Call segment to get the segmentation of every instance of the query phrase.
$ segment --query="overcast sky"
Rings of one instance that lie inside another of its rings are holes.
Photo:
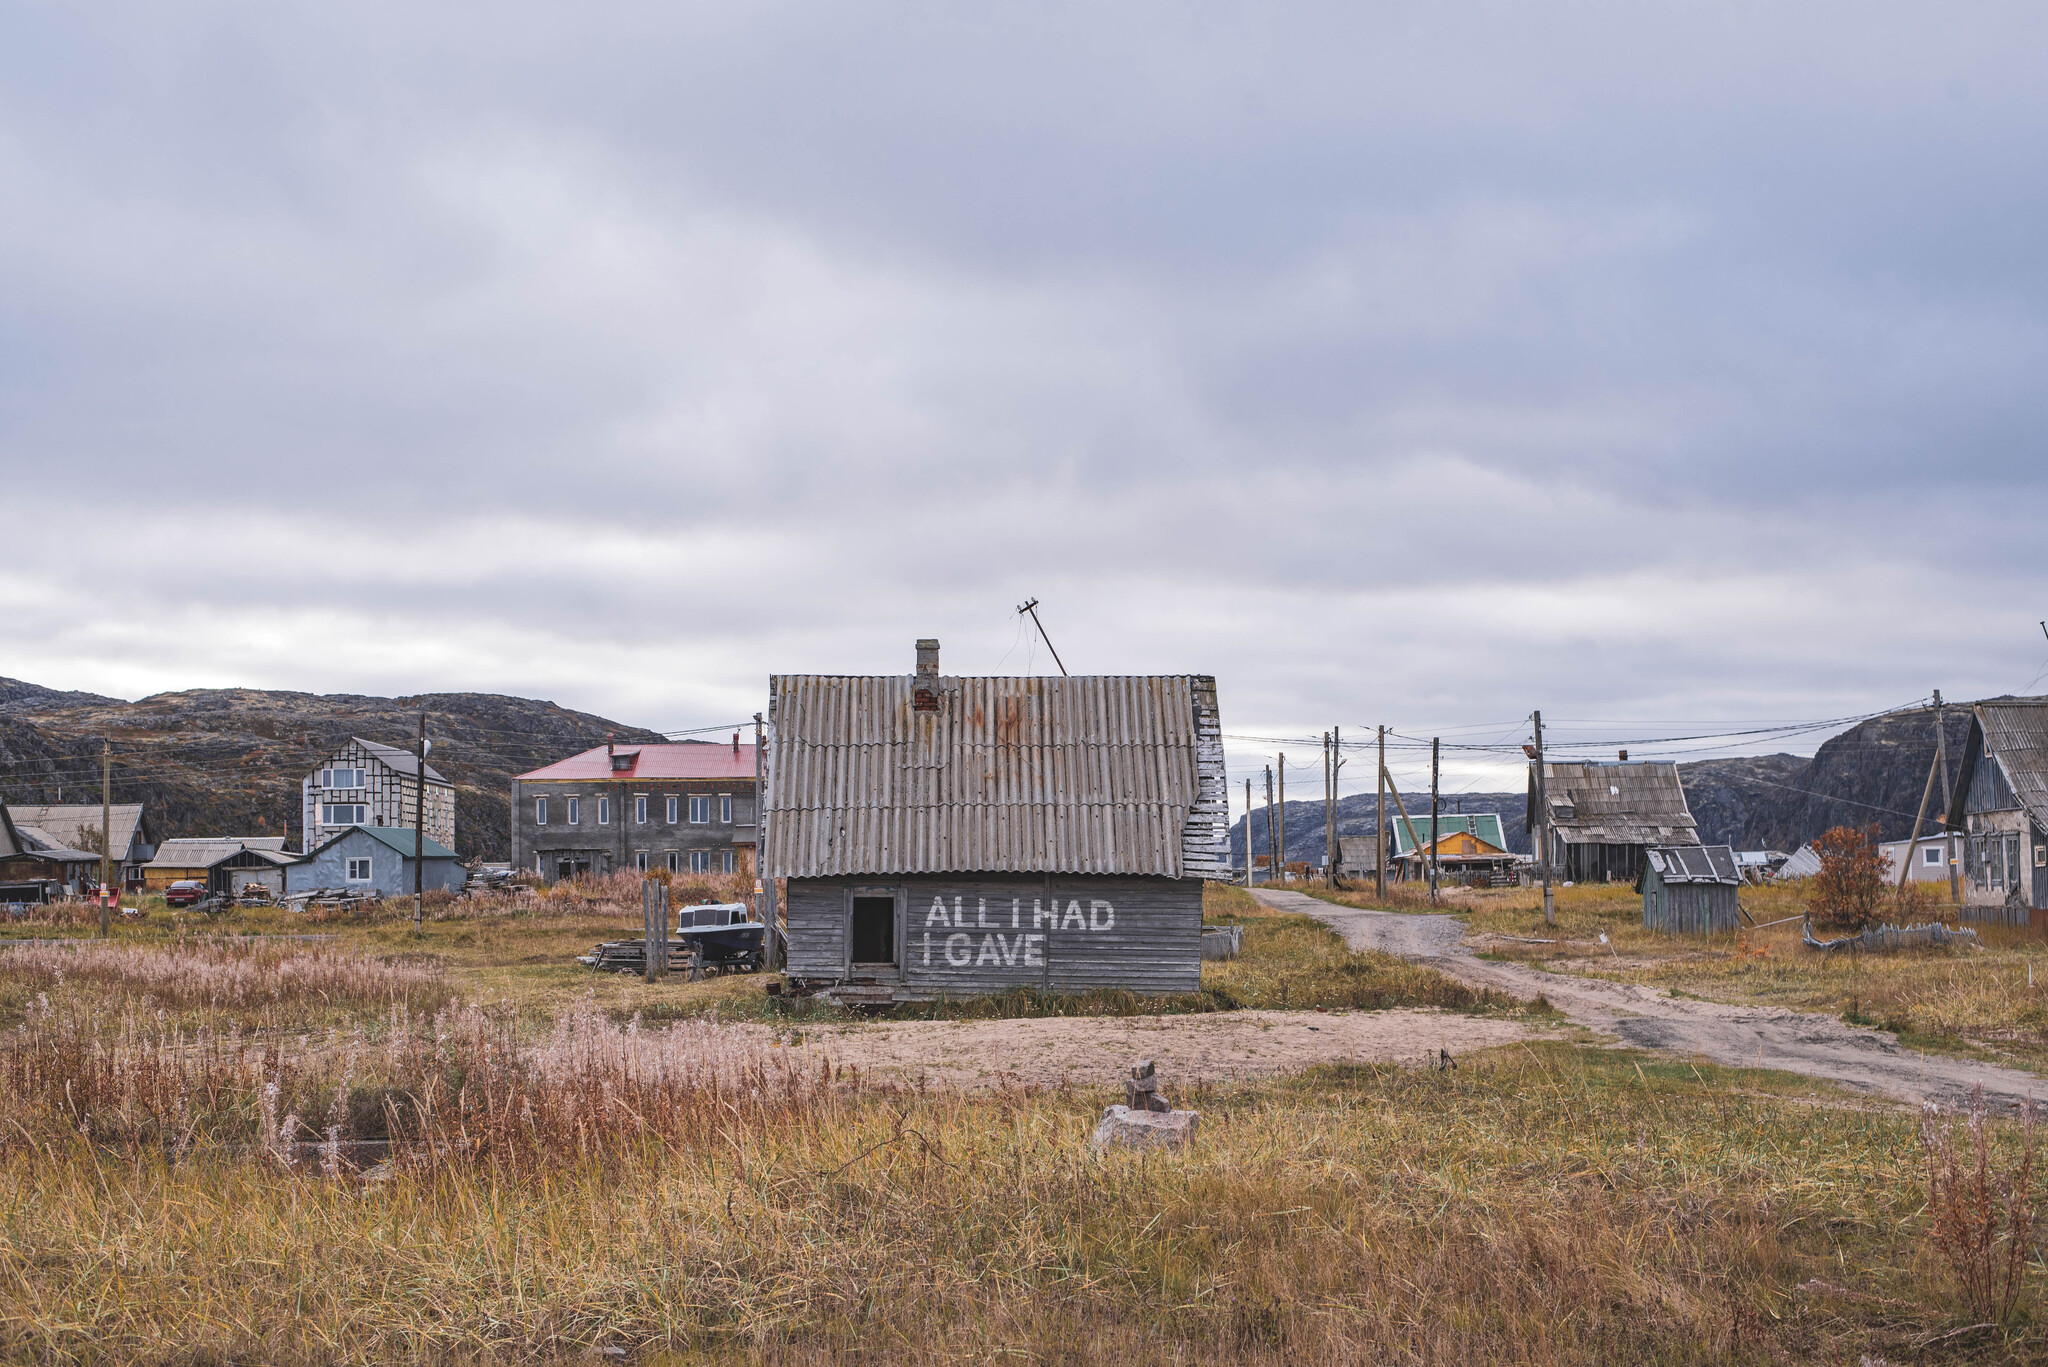
[[[1030,595],[1073,671],[1215,673],[1229,732],[1274,737],[1372,725],[1515,740],[1536,706],[1590,739],[1864,713],[1943,691],[1960,699],[2028,688],[2047,662],[2048,428],[2048,12],[2037,5],[812,5],[265,4],[0,5],[0,472],[6,481],[0,674],[124,696],[214,684],[377,693],[478,689],[542,697],[663,730],[724,723],[759,710],[771,671],[907,671],[914,637],[939,636],[948,673],[1048,671],[1014,611]],[[1462,762],[1456,783],[1521,782]],[[1234,765],[1276,748],[1237,741]]]

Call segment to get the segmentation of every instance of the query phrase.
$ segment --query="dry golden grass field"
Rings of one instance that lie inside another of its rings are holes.
[[[156,908],[110,943],[0,950],[0,1360],[35,1362],[950,1362],[1105,1363],[2020,1362],[2044,1358],[2038,1258],[2022,1263],[2011,1308],[1972,1289],[1972,1255],[2003,1256],[2002,1224],[1968,1244],[1969,1182],[1931,1190],[1920,1116],[1861,1104],[1805,1080],[1550,1040],[1464,1055],[1455,1071],[1336,1062],[1299,1074],[1202,1086],[1176,1098],[1205,1116],[1191,1152],[1093,1155],[1086,1136],[1107,1095],[1081,1088],[1017,1086],[968,1092],[855,1076],[774,1040],[829,1022],[826,1012],[775,1006],[757,977],[659,985],[588,974],[570,956],[638,927],[637,904],[561,897],[436,906],[421,937],[398,915],[314,923],[270,909],[183,929]],[[1206,967],[1203,993],[1171,1001],[1029,998],[920,1008],[976,1018],[1430,1007],[1515,1022],[1539,1019],[1408,964],[1350,952],[1312,920],[1266,914],[1235,890],[1216,889],[1210,913],[1247,922],[1246,955]],[[1670,953],[1611,935],[1626,973],[1726,973],[1731,993],[1765,982],[1709,945]],[[1988,1196],[2019,1161],[2020,1126],[1985,1121]],[[1470,911],[1475,931],[1529,935],[1524,895]],[[1572,936],[1615,919],[1588,894],[1564,909]],[[250,935],[332,934],[315,943]]]

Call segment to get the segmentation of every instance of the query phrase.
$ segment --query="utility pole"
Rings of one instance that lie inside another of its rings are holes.
[[[1944,797],[1943,824],[1947,834],[1946,847],[1951,904],[1961,906],[1956,831],[1949,821],[1949,815],[1955,804],[1945,746],[1945,721],[1944,704],[1940,690],[1936,689],[1933,693],[1937,733],[1937,761],[1940,767]]]
[[[415,897],[414,928],[416,937],[423,934],[423,854],[424,800],[427,783],[426,755],[427,751],[426,716],[423,710],[418,719],[415,818]]]
[[[1438,900],[1439,881],[1440,811],[1440,743],[1439,738],[1432,738],[1431,788],[1431,834],[1429,868],[1430,887],[1429,892],[1432,904]]]
[[[760,897],[761,915],[764,925],[763,971],[773,971],[780,957],[781,947],[777,890],[774,880],[768,876],[768,810],[765,780],[765,730],[763,714],[757,712],[754,716],[756,731],[756,871],[761,889]]]
[[[1386,820],[1386,788],[1385,744],[1386,726],[1380,725],[1377,729],[1379,763],[1376,793],[1375,820],[1375,880],[1376,896],[1383,899],[1386,894],[1386,842],[1391,829]]]
[[[1535,739],[1533,759],[1536,771],[1538,830],[1531,833],[1533,846],[1537,851],[1542,878],[1544,922],[1548,926],[1556,925],[1551,863],[1551,833],[1544,766],[1540,709],[1532,713]]]
[[[1278,755],[1278,782],[1279,802],[1277,811],[1279,840],[1278,865],[1281,883],[1285,884],[1287,869],[1286,849],[1287,841],[1285,815],[1285,757],[1284,752]]]
[[[1334,808],[1332,800],[1332,767],[1333,759],[1330,733],[1326,732],[1323,737],[1323,748],[1325,764],[1325,825],[1326,845],[1325,868],[1326,882],[1334,887],[1336,849],[1334,835]]]
[[[1034,596],[1016,610],[1021,614],[1029,614],[1038,632],[1061,671],[1063,678],[1068,673],[1044,629],[1036,611],[1039,601]]]
[[[99,924],[100,936],[105,939],[110,933],[111,911],[109,904],[109,889],[111,885],[111,776],[110,744],[103,739],[103,818],[101,831],[102,853],[102,870]]]
[[[1245,810],[1244,827],[1246,850],[1246,860],[1244,876],[1244,886],[1248,888],[1252,885],[1252,825],[1253,801],[1252,780],[1248,777],[1245,781]]]
[[[1273,771],[1270,765],[1265,768],[1266,823],[1269,847],[1269,878],[1267,882],[1272,883],[1273,864],[1275,844],[1275,817]]]
[[[1341,772],[1344,762],[1341,751],[1341,727],[1333,727],[1331,743],[1332,758],[1329,809],[1329,847],[1331,851],[1331,883],[1333,887],[1342,886],[1339,876],[1341,844],[1338,815],[1339,795]]]

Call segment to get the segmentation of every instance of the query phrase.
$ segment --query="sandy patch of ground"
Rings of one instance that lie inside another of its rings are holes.
[[[1442,1048],[1454,1055],[1543,1035],[1544,1031],[1516,1022],[1424,1009],[1373,1011],[1244,1011],[1199,1015],[1017,1019],[1013,1020],[855,1023],[804,1030],[801,1047],[875,1078],[965,1088],[1019,1085],[1114,1087],[1138,1059],[1155,1059],[1169,1086],[1297,1072],[1313,1065],[1344,1061],[1419,1064]]]

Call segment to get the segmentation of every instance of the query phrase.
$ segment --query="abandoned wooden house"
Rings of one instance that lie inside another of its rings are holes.
[[[1527,792],[1527,822],[1539,866],[1547,858],[1554,876],[1575,882],[1617,881],[1633,883],[1641,874],[1647,847],[1700,844],[1675,763],[1649,761],[1600,763],[1545,761],[1542,775],[1549,810],[1538,812],[1538,778],[1532,761]]]
[[[1975,704],[1945,824],[1959,836],[1963,902],[1975,919],[2048,925],[2048,697],[1996,699]]]
[[[249,885],[259,885],[278,895],[289,890],[289,871],[300,857],[286,850],[286,838],[281,836],[176,838],[163,841],[144,871],[147,888],[159,892],[178,881],[205,880],[210,894],[233,896]]]
[[[1192,992],[1199,988],[1203,881],[1230,877],[1224,761],[1214,680],[1204,676],[967,677],[940,675],[936,641],[918,641],[916,673],[881,677],[786,675],[771,678],[763,857],[766,877],[787,879],[787,971],[797,991],[821,989],[843,1002],[925,999],[1022,987],[1063,993],[1113,987],[1148,994]]]
[[[36,826],[15,824],[8,807],[0,804],[0,904],[42,903],[62,897],[79,895],[98,882],[102,869],[100,854],[62,846]]]
[[[722,743],[606,744],[521,775],[513,779],[512,866],[534,871],[549,881],[631,869],[698,873],[755,871],[756,746],[742,743],[736,733],[729,746]]]
[[[1643,923],[1646,928],[1667,933],[1705,934],[1736,931],[1740,915],[1736,897],[1745,880],[1731,846],[1678,845],[1647,848],[1637,886],[1643,897]]]
[[[431,766],[427,764],[423,822],[418,822],[420,761],[414,752],[354,736],[302,781],[302,852],[312,851],[337,833],[354,826],[412,827],[422,823],[427,837],[452,848],[455,843],[456,810],[454,786]]]
[[[1391,813],[1388,842],[1391,847],[1389,869],[1399,880],[1426,879],[1433,852],[1441,879],[1457,882],[1505,885],[1513,880],[1517,859],[1507,847],[1501,819],[1497,813],[1440,814],[1433,825],[1427,812],[1410,820]]]
[[[8,814],[17,827],[35,828],[52,846],[98,854],[104,849],[100,834],[103,822],[112,825],[111,853],[115,867],[115,881],[124,887],[139,888],[143,885],[142,868],[154,857],[157,838],[154,821],[143,803],[114,803],[110,809],[98,802],[85,804],[8,804]]]

